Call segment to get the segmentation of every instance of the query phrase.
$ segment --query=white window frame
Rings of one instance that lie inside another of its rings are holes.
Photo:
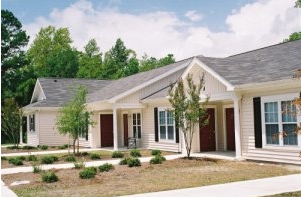
[[[132,115],[132,128],[133,136],[137,139],[139,139],[143,138],[142,137],[142,113],[140,112],[133,112]],[[136,118],[136,124],[134,124],[134,113],[137,118],[137,114],[141,115],[140,116],[140,123],[139,125]],[[136,132],[137,131],[139,130],[138,129],[140,126],[140,138],[139,137],[138,133],[139,132],[137,132],[137,136],[134,135],[134,128],[136,128]]]
[[[282,122],[281,102],[284,101],[291,101],[298,97],[298,93],[291,93],[289,94],[283,94],[279,95],[265,96],[261,97],[261,109],[262,129],[262,140],[263,148],[281,148],[286,149],[299,150],[301,146],[301,135],[297,135],[297,145],[284,145],[284,141],[282,135],[278,135],[279,140],[279,144],[267,144],[266,138],[266,134],[265,109],[265,103],[273,102],[277,102],[278,108],[278,126],[279,131],[283,131],[283,124],[287,123],[286,122]],[[299,113],[297,108],[297,120],[296,124],[299,125],[301,121],[301,115],[299,110]]]
[[[34,114],[30,114],[29,117],[29,131],[31,132],[35,132],[36,128],[36,122],[35,118],[36,120],[36,115]],[[32,129],[31,130],[31,125],[34,125],[32,127],[34,128]]]
[[[166,108],[158,108],[158,136],[159,142],[164,142],[175,143],[176,141],[176,130],[175,121],[173,117],[173,125],[172,123],[173,129],[173,139],[168,139],[168,126],[171,126],[171,124],[168,124],[167,117],[167,112],[170,111]],[[165,139],[161,139],[160,130],[160,112],[161,112],[164,111],[165,113],[165,117],[166,137]]]

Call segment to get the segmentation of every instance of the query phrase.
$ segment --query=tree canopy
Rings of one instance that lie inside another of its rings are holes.
[[[2,86],[1,95],[1,103],[8,98],[16,98],[18,103],[22,103],[17,97],[18,88],[23,81],[19,79],[23,76],[22,69],[26,66],[27,62],[23,48],[27,45],[29,38],[24,30],[22,30],[22,25],[18,19],[13,15],[13,13],[7,10],[1,10],[1,88]]]
[[[73,140],[73,148],[74,146],[73,152],[75,155],[75,149],[76,141],[80,140],[78,139],[80,138],[78,137],[83,135],[87,137],[88,133],[88,129],[89,125],[93,125],[92,119],[91,117],[91,113],[87,111],[86,104],[86,100],[87,90],[84,86],[80,86],[74,89],[73,88],[74,95],[71,101],[67,103],[64,107],[60,108],[59,113],[59,115],[56,124],[58,129],[61,134],[66,135],[68,134]],[[77,155],[79,152],[79,147],[77,144]]]

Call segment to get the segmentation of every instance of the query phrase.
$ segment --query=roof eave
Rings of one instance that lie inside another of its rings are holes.
[[[188,74],[190,70],[193,66],[195,64],[199,65],[203,69],[214,77],[224,85],[226,86],[227,90],[228,91],[232,91],[234,90],[234,86],[226,80],[216,72],[200,60],[196,57],[194,57],[190,64],[183,74],[182,76],[183,80]]]
[[[135,92],[157,81],[178,71],[186,67],[187,67],[187,63],[185,63],[170,70],[148,81],[137,86],[114,97],[113,97],[110,99],[109,100],[110,103],[114,103],[118,100]]]
[[[291,78],[293,79],[286,79],[282,80],[272,81],[257,83],[253,83],[247,84],[237,85],[234,87],[234,91],[252,91],[250,92],[266,90],[267,89],[271,90],[284,89],[288,89],[301,88],[301,83],[301,79],[295,79]],[[297,83],[298,80],[300,83]]]

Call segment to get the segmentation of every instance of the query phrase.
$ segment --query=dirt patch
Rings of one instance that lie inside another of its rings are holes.
[[[115,170],[104,173],[98,173],[96,177],[92,179],[84,180],[79,178],[79,170],[74,169],[62,170],[54,170],[59,177],[59,181],[54,183],[49,184],[42,182],[40,174],[28,173],[22,173],[7,175],[2,175],[3,181],[8,185],[17,180],[27,180],[32,183],[26,185],[10,186],[20,197],[25,196],[56,196],[60,197],[67,196],[114,196],[167,190],[200,186],[214,184],[276,176],[291,174],[296,172],[279,165],[272,164],[260,165],[258,163],[246,162],[236,162],[219,160],[215,161],[175,159],[177,160],[166,161],[162,164],[156,165],[152,165],[145,163],[140,167],[130,168],[126,166],[115,166]]]

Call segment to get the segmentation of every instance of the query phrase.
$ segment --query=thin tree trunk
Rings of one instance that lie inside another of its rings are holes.
[[[73,152],[74,156],[76,153],[75,153],[76,139],[73,139]]]
[[[79,155],[79,138],[77,138],[77,155]]]

